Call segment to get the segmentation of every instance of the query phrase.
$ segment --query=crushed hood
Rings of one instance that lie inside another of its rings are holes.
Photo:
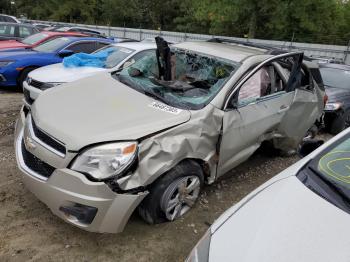
[[[58,63],[40,68],[31,72],[29,76],[34,79],[41,82],[70,82],[84,78],[95,74],[99,72],[103,72],[107,70],[103,68],[89,67],[80,67],[70,68],[64,67],[62,63]]]
[[[33,118],[39,128],[59,140],[66,144],[66,147],[71,150],[78,150],[91,144],[110,141],[131,140],[135,140],[148,135],[185,122],[189,120],[191,115],[189,111],[171,108],[169,110],[161,109],[161,103],[119,82],[112,77],[110,73],[102,73],[95,76],[86,78],[72,83],[68,83],[51,89],[44,92],[35,102],[32,107],[32,112]]]
[[[271,184],[240,208],[221,225],[215,225],[210,246],[210,261],[235,261],[246,262],[250,261],[269,262],[308,262],[312,261],[325,262],[333,261],[346,262],[350,260],[350,230],[349,226],[350,215],[339,209],[314,193],[301,183],[294,175]]]

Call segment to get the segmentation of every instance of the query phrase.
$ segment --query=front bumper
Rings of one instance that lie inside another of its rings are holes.
[[[118,194],[114,192],[103,182],[93,182],[89,180],[82,174],[71,170],[67,168],[60,168],[55,170],[50,177],[46,179],[42,179],[38,176],[26,165],[22,155],[22,144],[25,116],[22,109],[20,118],[17,122],[15,134],[15,143],[17,164],[23,175],[23,180],[26,186],[36,197],[47,205],[53,213],[61,218],[65,221],[87,231],[105,233],[117,233],[123,230],[131,214],[148,193],[146,192],[141,192],[137,194]],[[67,207],[88,207],[97,210],[91,222],[87,223],[75,216],[66,212]],[[43,154],[35,152],[46,150],[37,144],[35,149],[30,151],[34,156]]]
[[[12,68],[9,69],[5,68],[0,68],[0,86],[16,86],[17,84],[17,77],[18,79],[19,72],[15,70],[12,70]]]

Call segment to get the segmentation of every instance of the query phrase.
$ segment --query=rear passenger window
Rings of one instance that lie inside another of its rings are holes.
[[[96,50],[100,49],[109,45],[109,43],[97,42],[96,45],[97,45]]]
[[[97,49],[95,43],[96,42],[84,42],[80,43],[74,44],[66,48],[69,50],[73,51],[75,53],[82,53],[80,52],[87,53],[91,53]]]

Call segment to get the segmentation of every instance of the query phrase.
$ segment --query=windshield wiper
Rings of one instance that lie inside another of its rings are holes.
[[[146,90],[142,88],[138,87],[138,85],[131,81],[130,80],[129,78],[122,75],[117,71],[117,72],[112,73],[115,79],[124,84],[146,95],[162,102],[165,104],[170,105],[168,101],[163,98],[165,97],[163,97],[155,92],[154,92],[150,90]]]
[[[160,101],[163,102],[163,103],[171,106],[167,100],[166,100],[160,95],[155,92],[148,90],[140,90],[142,93],[150,97],[155,98],[155,99]]]

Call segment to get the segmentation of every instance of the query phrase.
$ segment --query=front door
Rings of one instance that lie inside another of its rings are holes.
[[[259,65],[239,83],[226,106],[223,121],[223,126],[220,150],[220,155],[218,167],[218,176],[222,175],[231,169],[247,159],[254,153],[264,140],[270,139],[276,135],[280,125],[292,105],[295,94],[295,88],[291,79],[296,70],[300,70],[299,62],[301,63],[300,57],[303,54],[295,54],[291,55],[283,55],[267,61]],[[289,61],[290,65],[285,64]]]

